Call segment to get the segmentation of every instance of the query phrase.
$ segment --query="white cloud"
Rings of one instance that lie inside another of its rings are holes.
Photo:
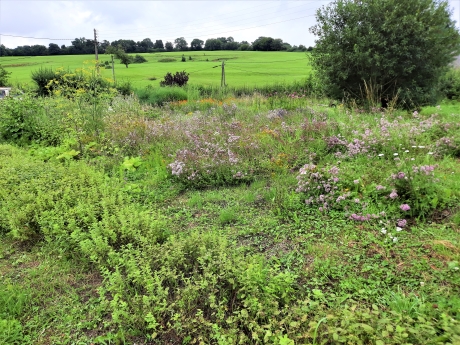
[[[132,39],[138,41],[148,37],[154,40],[172,41],[178,37],[185,37],[189,43],[194,37],[204,40],[213,37],[232,36],[237,41],[253,41],[260,36],[269,36],[282,39],[291,44],[314,45],[314,36],[307,31],[315,22],[314,15],[317,8],[330,2],[329,0],[273,1],[126,1],[45,1],[23,0],[0,0],[0,21],[1,43],[10,48],[22,45],[42,44],[47,46],[51,42],[70,45],[70,41],[42,40],[4,36],[9,35],[32,37],[65,38],[72,39],[79,37],[92,38],[94,27],[98,30],[100,40]],[[453,9],[453,18],[460,22],[459,3],[451,0],[450,4]]]

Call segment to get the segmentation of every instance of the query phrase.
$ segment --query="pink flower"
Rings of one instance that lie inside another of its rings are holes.
[[[392,199],[394,199],[398,197],[398,195],[396,191],[397,190],[393,190],[390,194],[389,197]]]
[[[402,211],[406,211],[410,210],[410,206],[407,204],[402,204],[400,207],[400,208]]]
[[[397,226],[403,228],[407,225],[407,221],[404,219],[398,219],[397,224]]]

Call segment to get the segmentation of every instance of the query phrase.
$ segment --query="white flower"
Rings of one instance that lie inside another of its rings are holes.
[[[406,153],[407,153],[410,151],[408,150],[403,151]]]
[[[412,146],[412,148],[417,148],[417,146]]]
[[[380,157],[384,156],[384,154],[382,153],[377,155]]]
[[[433,152],[428,152],[428,155],[433,155]]]
[[[398,153],[395,153],[392,155],[397,156],[398,156]]]
[[[411,161],[414,161],[415,159],[416,158],[411,158]]]
[[[399,232],[403,230],[401,227],[396,227],[396,231]]]
[[[382,228],[381,231],[382,234],[386,234],[387,232],[388,231],[384,228]]]
[[[418,148],[425,148],[425,146],[418,146]]]
[[[424,282],[420,282],[420,285],[423,286],[426,284]]]
[[[398,241],[398,238],[397,237],[393,237],[393,241],[394,243]]]

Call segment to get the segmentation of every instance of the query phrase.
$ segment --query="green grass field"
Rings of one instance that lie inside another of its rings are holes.
[[[146,58],[148,62],[141,64],[132,64],[127,68],[116,60],[115,69],[117,81],[130,81],[134,87],[144,87],[148,85],[157,86],[167,72],[185,71],[190,73],[189,84],[194,85],[221,85],[221,61],[225,60],[226,83],[230,86],[246,86],[255,87],[269,84],[290,83],[301,80],[307,77],[311,70],[306,53],[235,51],[203,51],[201,52],[185,52],[186,62],[181,62],[182,52],[158,53],[139,54]],[[32,83],[31,76],[32,71],[42,68],[55,68],[63,67],[72,70],[90,65],[94,59],[94,55],[69,55],[65,56],[15,57],[0,57],[0,64],[6,69],[12,73],[10,81],[14,84]],[[111,69],[101,69],[103,75],[109,78],[113,77]],[[109,55],[100,55],[98,59],[102,62],[111,60]],[[174,58],[176,62],[159,62],[160,59]]]

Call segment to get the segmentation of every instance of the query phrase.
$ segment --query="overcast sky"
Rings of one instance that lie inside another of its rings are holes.
[[[72,40],[78,37],[93,38],[93,28],[97,29],[99,40],[133,39],[138,42],[145,38],[174,42],[174,38],[183,37],[190,43],[194,38],[202,39],[232,36],[235,40],[252,42],[260,36],[269,36],[282,39],[292,45],[314,46],[314,36],[309,33],[308,28],[315,24],[315,16],[316,9],[331,2],[330,0],[266,1],[229,1],[219,0],[197,1],[137,1],[113,0],[109,1],[93,0],[68,1],[24,0],[0,0],[0,25],[1,43],[10,48],[25,45],[41,44],[46,46],[50,43],[70,45]],[[453,11],[453,19],[457,21],[457,27],[460,20],[460,0],[448,0]],[[19,36],[51,39],[38,39],[15,37],[10,36]]]

